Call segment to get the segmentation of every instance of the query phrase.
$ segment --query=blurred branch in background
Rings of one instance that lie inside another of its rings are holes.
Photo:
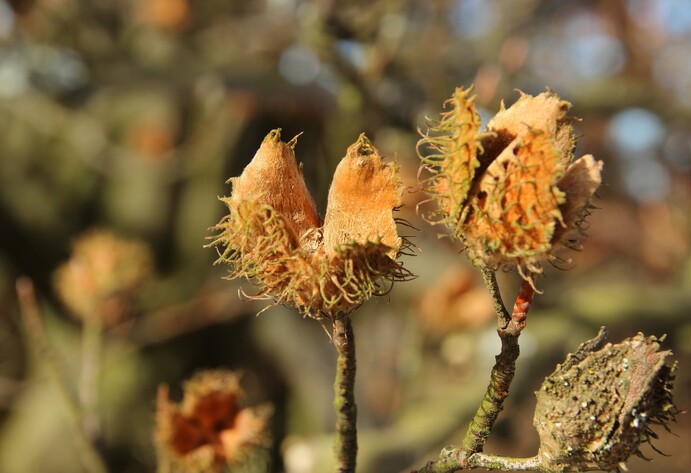
[[[37,357],[45,362],[51,379],[57,388],[62,397],[66,414],[70,424],[73,436],[80,454],[80,460],[86,470],[92,473],[104,473],[108,471],[104,462],[85,430],[85,425],[83,420],[84,414],[80,405],[68,383],[68,376],[62,367],[61,362],[51,346],[44,328],[42,318],[33,285],[30,280],[24,278],[17,281],[17,292],[26,331]]]

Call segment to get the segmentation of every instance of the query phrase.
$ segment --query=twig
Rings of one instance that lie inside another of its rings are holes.
[[[519,458],[505,457],[494,455],[490,455],[482,453],[475,453],[469,459],[469,464],[472,469],[479,468],[490,470],[515,471],[536,471],[538,472],[547,471],[541,463],[539,457]]]
[[[208,327],[213,324],[228,322],[259,310],[255,303],[249,302],[242,304],[236,303],[237,295],[225,288],[221,290],[215,289],[200,292],[194,299],[181,304],[169,306],[139,318],[133,326],[130,321],[114,328],[111,333],[126,335],[131,343],[138,348],[161,343],[178,336]]]
[[[458,460],[462,454],[462,447],[450,446],[443,449],[437,462],[430,462],[424,467],[414,473],[452,473],[458,470],[467,469],[477,469],[511,471],[532,471],[549,473],[550,470],[543,465],[538,457],[520,458],[506,457],[494,455],[490,455],[479,452],[472,455],[468,458],[467,467],[462,467]]]
[[[50,378],[57,388],[63,399],[69,425],[72,429],[81,460],[86,470],[91,473],[107,473],[107,469],[103,460],[95,448],[90,442],[82,428],[82,414],[77,400],[68,386],[66,374],[50,344],[43,325],[41,312],[37,302],[33,283],[27,278],[19,278],[16,286],[21,312],[28,338],[39,359],[45,362]]]
[[[334,449],[337,462],[337,473],[355,473],[357,450],[357,409],[354,396],[354,391],[356,367],[354,335],[350,318],[346,316],[333,322],[333,341],[338,353],[336,376],[334,386],[335,397],[334,404],[336,415],[336,438]]]
[[[480,465],[475,462],[491,459],[497,466],[503,462],[513,462],[520,469],[528,469],[529,459],[514,459],[484,455],[476,456],[482,450],[496,420],[503,407],[503,403],[509,393],[509,389],[515,373],[515,363],[520,353],[518,341],[521,332],[525,326],[527,314],[535,291],[528,281],[523,281],[516,299],[512,314],[508,313],[501,299],[494,271],[484,268],[482,274],[493,300],[498,319],[497,331],[501,341],[501,351],[491,372],[490,381],[484,397],[468,428],[461,447],[450,446],[444,449],[436,462],[431,462],[421,469],[418,473],[446,473],[478,467],[489,468],[486,464]]]
[[[498,319],[498,323],[502,325],[503,321],[507,321],[511,318],[505,306],[501,297],[495,273],[494,271],[488,268],[482,268],[481,272],[483,277],[483,280],[493,300],[493,306]]]
[[[501,303],[498,292],[494,272],[485,275],[485,279],[490,281],[489,287],[497,308],[501,305],[502,310],[498,311],[498,326],[497,331],[502,343],[500,354],[496,358],[496,363],[492,369],[490,382],[483,400],[471,422],[463,442],[463,448],[460,460],[461,464],[467,468],[468,464],[468,458],[475,453],[481,452],[496,419],[503,407],[503,403],[509,393],[509,389],[515,373],[515,364],[520,352],[518,341],[521,332],[525,325],[526,316],[534,293],[533,289],[529,282],[523,281],[514,306],[513,312],[510,317]],[[483,273],[489,272],[485,269]]]

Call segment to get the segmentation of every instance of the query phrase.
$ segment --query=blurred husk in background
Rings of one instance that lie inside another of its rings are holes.
[[[52,274],[69,257],[74,239],[96,227],[139,240],[153,251],[150,281],[141,285],[126,317],[104,331],[99,377],[97,447],[112,471],[143,472],[155,468],[153,437],[157,385],[169,384],[172,399],[181,399],[182,382],[202,368],[241,368],[248,405],[272,404],[275,412],[268,422],[273,444],[260,471],[319,472],[331,469],[333,353],[319,324],[309,324],[280,307],[253,318],[265,305],[239,300],[237,290],[251,286],[219,280],[224,269],[211,266],[216,253],[203,247],[209,230],[226,211],[216,197],[229,194],[224,178],[239,175],[268,131],[280,127],[289,138],[304,131],[296,147],[318,214],[324,217],[330,178],[347,147],[364,131],[383,156],[397,157],[404,186],[417,188],[416,128],[426,128],[425,116],[435,117],[456,86],[474,84],[479,116],[483,123],[499,109],[500,98],[516,97],[513,88],[535,96],[548,86],[573,105],[576,156],[590,153],[605,164],[582,254],[576,253],[571,271],[546,270],[536,283],[545,294],[535,299],[509,406],[512,416],[500,417],[486,450],[519,456],[535,453],[539,440],[532,426],[532,393],[563,356],[606,324],[614,341],[636,334],[669,335],[662,346],[679,358],[675,396],[681,410],[688,410],[691,325],[688,321],[691,289],[690,233],[691,229],[691,70],[684,58],[691,45],[691,13],[686,2],[623,0],[580,3],[526,0],[511,3],[456,0],[449,2],[358,1],[346,3],[287,0],[259,2],[0,0],[0,470],[18,473],[78,471],[79,463],[55,389],[47,380],[43,361],[31,355],[18,317],[14,280],[24,274],[36,283],[47,333],[74,387],[82,370],[82,325],[59,300]],[[359,471],[403,471],[463,434],[499,347],[484,303],[473,291],[476,275],[449,239],[442,239],[413,213],[424,194],[404,192],[401,216],[422,231],[409,231],[422,254],[403,262],[419,278],[394,288],[388,297],[364,304],[353,322],[358,341]],[[629,471],[685,472],[691,460],[686,444],[691,432],[688,417],[681,415],[661,449],[671,457],[654,456],[654,463],[630,460]],[[511,274],[499,274],[501,286],[513,294],[520,281]],[[447,280],[446,270],[471,275]]]
[[[55,271],[54,282],[57,293],[71,314],[85,323],[98,323],[106,327],[113,327],[126,319],[133,303],[152,269],[152,258],[149,248],[141,242],[125,240],[107,232],[93,231],[78,238],[74,243],[71,258]]]
[[[261,462],[261,451],[271,444],[267,431],[267,419],[270,413],[270,406],[249,407],[243,406],[245,394],[240,385],[240,374],[225,370],[209,370],[197,373],[184,384],[182,401],[179,405],[170,401],[168,385],[161,385],[158,389],[155,437],[158,455],[159,471],[182,472],[220,472],[236,468],[248,463],[258,463],[266,469],[266,461]]]

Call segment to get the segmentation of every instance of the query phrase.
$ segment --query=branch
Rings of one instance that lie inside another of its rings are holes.
[[[79,388],[79,399],[82,410],[82,418],[83,430],[92,443],[100,437],[100,423],[98,417],[98,391],[100,376],[99,372],[101,363],[103,339],[103,326],[98,314],[84,320],[82,331],[82,359],[81,376]]]
[[[515,471],[533,471],[544,472],[548,471],[543,466],[538,457],[520,458],[505,457],[480,453],[475,453],[468,459],[470,467],[474,469],[479,468],[490,470]]]
[[[529,282],[523,281],[514,306],[513,312],[509,318],[502,304],[498,314],[498,332],[502,345],[500,354],[496,358],[496,362],[491,372],[491,379],[484,398],[469,427],[463,442],[463,446],[460,461],[464,468],[468,466],[468,458],[475,453],[481,452],[495,422],[503,407],[503,403],[509,393],[509,389],[515,373],[515,363],[520,353],[518,338],[525,325],[526,318],[534,292]],[[493,271],[490,277],[484,275],[491,283],[487,286],[495,299],[495,308],[500,307],[501,300],[498,291]],[[487,274],[487,269],[482,272]]]
[[[549,470],[543,465],[538,457],[520,458],[505,457],[480,453],[475,453],[468,458],[466,467],[461,466],[458,460],[463,454],[462,447],[450,446],[443,449],[437,461],[429,463],[415,473],[452,473],[458,470],[471,469],[499,470],[504,471],[532,471],[549,473]]]
[[[499,324],[510,321],[510,315],[505,307],[501,297],[498,285],[494,271],[488,268],[482,268],[481,271],[483,278],[483,280],[492,298],[495,312],[498,318]]]
[[[337,463],[337,473],[355,473],[357,450],[357,409],[354,397],[354,389],[356,369],[355,344],[351,321],[348,315],[344,317],[333,322],[333,342],[338,352],[337,368],[334,389],[335,394],[334,405],[336,413],[336,439],[334,447]]]
[[[446,473],[478,467],[486,468],[489,463],[481,465],[474,462],[492,460],[497,466],[503,462],[514,462],[515,466],[527,469],[528,460],[481,455],[477,456],[482,450],[497,418],[503,407],[503,403],[509,393],[509,389],[515,373],[515,364],[520,352],[518,341],[521,332],[525,326],[527,314],[535,291],[528,281],[523,281],[510,316],[501,299],[494,271],[484,268],[482,272],[484,280],[493,299],[498,321],[497,331],[501,341],[501,351],[491,372],[490,381],[484,397],[468,428],[461,448],[452,446],[443,449],[437,462],[431,462],[421,469],[418,473]]]
[[[87,437],[82,427],[83,423],[83,417],[77,400],[69,388],[66,375],[46,335],[41,312],[37,302],[33,284],[29,278],[20,278],[17,282],[17,292],[22,316],[29,341],[36,353],[38,359],[45,362],[49,375],[62,397],[66,408],[67,418],[72,429],[84,468],[90,473],[106,473],[107,469],[103,460],[93,445]]]

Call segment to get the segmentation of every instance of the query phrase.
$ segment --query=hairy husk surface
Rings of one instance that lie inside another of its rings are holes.
[[[411,276],[396,259],[408,242],[398,236],[393,211],[402,204],[401,189],[396,163],[385,163],[364,134],[349,149],[337,168],[329,195],[325,224],[319,227],[312,214],[313,205],[289,143],[280,143],[278,131],[273,131],[268,135],[254,159],[239,178],[233,180],[235,186],[231,196],[223,199],[230,211],[215,228],[218,233],[212,245],[219,247],[218,263],[229,264],[229,278],[245,277],[253,281],[259,290],[254,297],[296,308],[302,314],[318,319],[325,317],[333,319],[349,314],[371,296],[385,294],[390,282],[405,279]],[[272,186],[273,176],[266,177],[266,172],[277,159],[288,170],[283,172],[296,182],[291,185],[292,193],[284,193],[285,179],[277,179],[277,185]],[[276,192],[290,200],[288,204],[276,199]],[[261,175],[261,182],[251,186],[252,179]],[[236,182],[243,182],[238,188]]]
[[[557,254],[562,247],[576,247],[592,196],[599,185],[602,164],[589,155],[573,161],[574,135],[567,113],[571,105],[550,91],[534,97],[524,94],[508,109],[502,104],[500,111],[488,122],[487,129],[482,133],[471,90],[458,88],[446,103],[447,111],[443,112],[439,121],[430,123],[430,131],[419,140],[418,149],[427,176],[421,183],[437,206],[426,213],[428,220],[451,227],[453,237],[464,244],[472,261],[478,265],[495,269],[515,265],[527,280],[542,272],[542,261],[563,262]]]

